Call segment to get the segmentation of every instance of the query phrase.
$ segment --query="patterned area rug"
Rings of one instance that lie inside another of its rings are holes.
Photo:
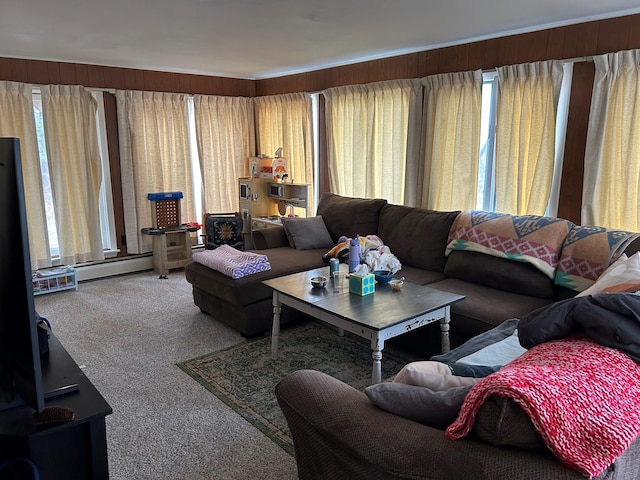
[[[177,366],[197,381],[289,453],[293,455],[293,445],[285,418],[277,403],[274,390],[278,381],[294,371],[302,369],[312,369],[321,371],[335,377],[359,390],[363,390],[370,383],[372,360],[369,342],[348,333],[341,337],[337,335],[336,329],[319,322],[312,321],[305,324],[281,330],[278,360],[271,360],[271,336],[246,341],[233,347],[180,363]],[[384,351],[382,365],[382,378],[387,378],[398,372],[409,360]]]

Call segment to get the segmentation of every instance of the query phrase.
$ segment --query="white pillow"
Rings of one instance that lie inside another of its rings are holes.
[[[471,365],[482,366],[505,365],[523,354],[527,350],[520,345],[517,328],[510,336],[500,341],[487,346],[456,361],[456,363]]]
[[[640,290],[640,252],[637,252],[630,257],[628,257],[624,254],[610,266],[604,272],[593,285],[576,295],[577,297],[601,293],[617,293],[632,292]]]
[[[417,361],[405,365],[395,377],[393,382],[422,387],[426,387],[434,391],[443,391],[455,387],[472,385],[478,382],[480,378],[465,377],[453,375],[450,367],[445,364],[434,361]]]

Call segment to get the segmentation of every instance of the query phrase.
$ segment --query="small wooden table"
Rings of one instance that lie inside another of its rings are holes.
[[[436,321],[440,321],[441,335],[441,348],[443,353],[449,351],[449,339],[450,305],[464,299],[464,296],[442,291],[405,281],[401,291],[392,291],[388,284],[377,284],[375,293],[364,296],[349,293],[347,279],[340,292],[335,292],[331,279],[325,288],[312,288],[310,278],[321,275],[328,277],[328,267],[307,271],[262,281],[273,290],[272,358],[277,359],[280,328],[280,312],[283,304],[310,315],[322,321],[337,327],[340,334],[345,330],[371,341],[372,359],[372,384],[381,383],[381,363],[385,340],[395,337]],[[347,265],[341,265],[346,272]]]

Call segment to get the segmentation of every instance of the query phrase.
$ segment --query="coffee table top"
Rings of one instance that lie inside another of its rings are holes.
[[[348,287],[348,279],[345,279],[343,287],[339,293],[334,292],[332,280],[329,280],[325,288],[312,288],[310,281],[312,277],[321,275],[328,277],[329,267],[322,267],[316,269],[266,280],[262,282],[279,293],[295,299],[331,314],[376,330],[381,330],[396,324],[455,303],[464,299],[465,296],[442,291],[405,281],[400,291],[392,291],[388,284],[376,284],[375,293],[364,296],[350,293]],[[341,265],[342,271],[346,271],[346,265]]]

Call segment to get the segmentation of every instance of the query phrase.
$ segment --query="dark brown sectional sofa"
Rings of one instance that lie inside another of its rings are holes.
[[[460,213],[427,210],[390,204],[385,199],[370,199],[352,198],[326,193],[320,199],[316,215],[321,216],[334,243],[343,235],[349,237],[373,234],[380,237],[402,264],[402,270],[398,273],[408,281],[455,293],[465,295],[465,300],[452,306],[451,336],[464,340],[489,329],[510,318],[518,318],[539,307],[574,295],[578,292],[554,284],[554,279],[547,277],[531,264],[497,257],[474,251],[455,251],[445,254],[452,225]],[[330,247],[302,250],[291,247],[282,226],[254,231],[254,242],[259,252],[267,255],[272,269],[235,280],[194,261],[185,267],[186,278],[192,285],[195,305],[248,337],[270,330],[272,319],[271,290],[261,283],[266,279],[327,265],[322,257]],[[282,322],[296,318],[296,313],[284,307],[282,315]],[[627,247],[627,251],[637,251],[636,241]]]
[[[403,264],[400,274],[409,281],[464,295],[465,299],[451,307],[451,333],[461,341],[491,329],[511,318],[520,318],[539,307],[572,297],[607,267],[623,251],[629,255],[639,250],[640,241],[628,232],[609,231],[598,227],[580,227],[561,219],[526,216],[520,217],[500,216],[518,235],[535,235],[535,247],[526,254],[541,257],[555,253],[560,258],[555,272],[545,274],[535,263],[518,261],[466,248],[463,241],[447,252],[447,247],[465,227],[468,217],[481,225],[484,212],[439,212],[388,204],[385,200],[348,198],[326,193],[320,200],[317,212],[322,217],[333,242],[343,236],[377,234]],[[307,480],[326,479],[459,479],[584,479],[582,474],[565,466],[546,449],[524,447],[517,432],[531,431],[533,425],[520,408],[492,408],[478,423],[488,431],[505,431],[489,443],[474,436],[458,441],[448,440],[444,431],[388,412],[375,406],[364,393],[322,372],[301,369],[281,380],[276,387],[278,402],[286,417],[294,441],[299,478]],[[272,317],[271,292],[260,282],[265,279],[321,266],[328,248],[302,250],[290,247],[283,228],[271,228],[255,232],[257,245],[273,265],[269,271],[234,280],[194,262],[186,266],[186,279],[193,284],[194,302],[202,309],[246,335],[253,335],[270,329]],[[640,477],[640,439],[636,439],[614,463],[595,479],[601,480],[625,480]],[[513,246],[510,238],[491,238],[507,251]],[[294,318],[291,313],[283,310],[283,320]],[[496,220],[496,214],[486,213],[486,220]],[[398,338],[415,336],[421,329]]]

